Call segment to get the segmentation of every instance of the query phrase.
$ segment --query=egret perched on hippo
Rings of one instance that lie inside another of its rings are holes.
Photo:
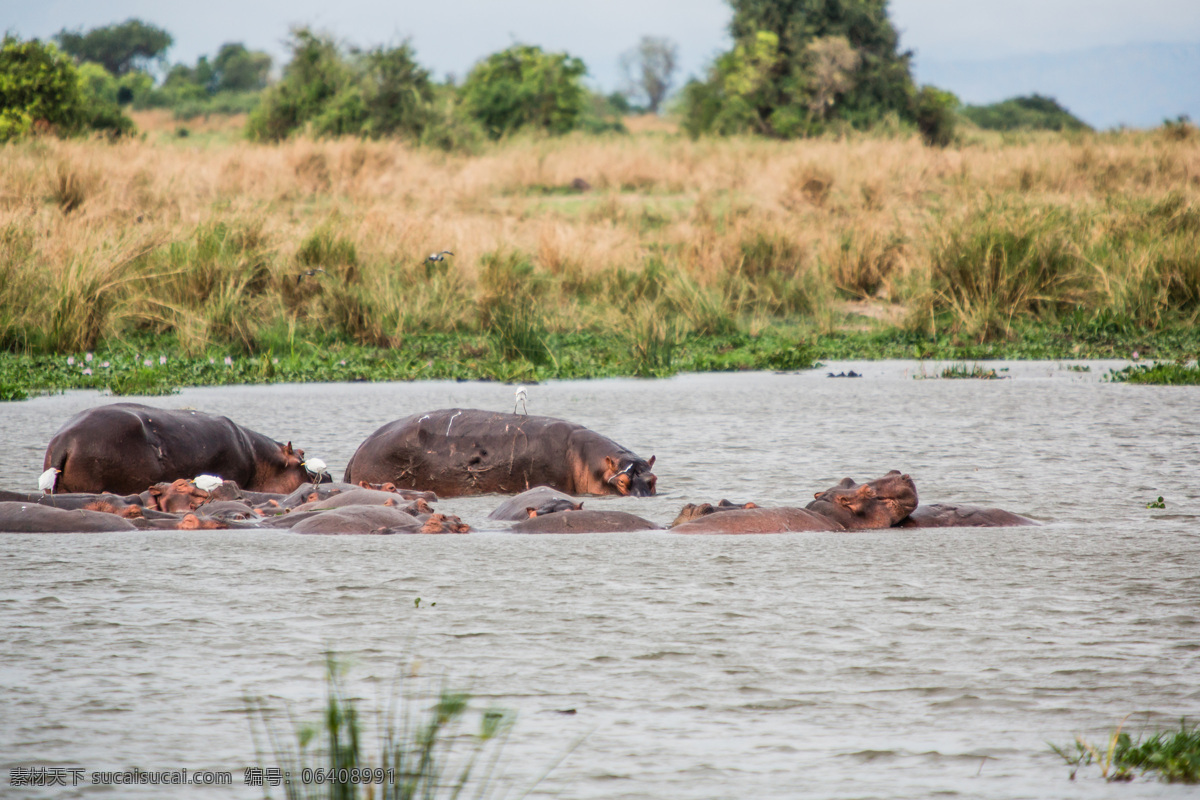
[[[651,471],[656,458],[646,460],[608,438],[575,423],[550,417],[453,408],[413,415],[384,425],[361,444],[346,466],[345,482],[392,483],[399,487],[425,490],[446,497],[494,493],[516,494],[542,484],[571,495],[654,496],[657,478]]]

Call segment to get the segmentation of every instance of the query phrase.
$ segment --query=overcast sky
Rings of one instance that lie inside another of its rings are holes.
[[[438,75],[464,75],[475,60],[518,41],[583,57],[594,85],[607,91],[619,88],[618,56],[645,34],[667,36],[679,43],[683,74],[698,74],[714,53],[727,45],[726,27],[731,13],[724,0],[446,0],[436,2],[408,0],[214,0],[164,3],[159,0],[0,0],[0,26],[23,37],[48,37],[62,28],[87,28],[137,17],[167,29],[176,39],[168,58],[191,63],[201,54],[211,54],[225,41],[242,41],[251,48],[267,50],[280,61],[289,25],[306,24],[331,31],[348,42],[365,46],[411,38],[420,59]],[[1200,43],[1200,0],[891,0],[891,15],[902,35],[901,46],[916,51],[918,72],[922,58],[932,61],[986,59],[1029,53],[1058,53],[1098,46],[1159,42]]]

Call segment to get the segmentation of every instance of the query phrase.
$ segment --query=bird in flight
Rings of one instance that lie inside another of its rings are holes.
[[[325,270],[320,268],[313,269],[309,269],[301,273],[296,276],[297,284],[300,284],[305,277],[313,277],[320,273],[325,273]]]
[[[425,261],[430,262],[441,262],[445,260],[445,256],[448,255],[454,256],[453,252],[446,250],[433,253],[426,257]]]

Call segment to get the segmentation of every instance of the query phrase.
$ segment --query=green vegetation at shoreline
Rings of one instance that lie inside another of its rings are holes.
[[[1130,735],[1123,731],[1124,721],[1112,732],[1103,750],[1080,736],[1076,738],[1073,748],[1051,745],[1052,750],[1072,767],[1070,778],[1074,779],[1079,768],[1095,763],[1104,779],[1110,782],[1132,781],[1137,774],[1152,774],[1167,783],[1200,783],[1200,728],[1181,720],[1179,731],[1158,731],[1134,741]]]
[[[758,335],[691,336],[639,340],[617,334],[546,334],[544,354],[535,361],[507,351],[503,337],[493,334],[436,334],[407,337],[392,348],[364,346],[328,338],[303,338],[246,354],[217,350],[194,356],[183,354],[173,336],[149,337],[85,353],[62,355],[0,353],[0,400],[20,400],[34,394],[72,389],[108,390],[115,395],[167,395],[182,387],[309,382],[441,380],[534,381],[632,376],[663,377],[683,372],[774,370],[791,371],[812,368],[819,360],[870,359],[926,359],[947,361],[1124,358],[1134,351],[1151,358],[1178,359],[1200,350],[1200,331],[1191,326],[1134,335],[1083,335],[1068,328],[1040,326],[1025,328],[1017,340],[980,344],[964,343],[946,335],[932,336],[890,328],[822,334],[799,328],[769,330]],[[1110,373],[1109,380],[1143,383],[1187,383],[1178,375],[1198,375],[1200,368],[1164,364],[1154,367],[1138,366]],[[1154,380],[1160,373],[1170,380]]]

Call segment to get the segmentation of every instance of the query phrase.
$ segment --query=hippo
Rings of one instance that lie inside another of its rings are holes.
[[[537,486],[505,501],[488,515],[488,519],[504,521],[517,521],[540,515],[568,510],[581,510],[583,503],[576,503],[573,498],[548,486]]]
[[[403,497],[395,493],[363,488],[357,488],[346,491],[334,493],[324,498],[300,504],[290,509],[294,513],[299,513],[307,511],[318,511],[354,505],[375,505],[402,508],[406,505]]]
[[[290,527],[293,532],[308,534],[372,534],[410,532],[418,532],[424,524],[412,516],[396,508],[378,505],[366,506],[358,505],[345,507],[319,512]]]
[[[201,489],[187,479],[178,479],[170,483],[161,483],[153,485],[141,495],[145,508],[172,513],[184,512],[196,509],[210,499],[210,493]]]
[[[97,511],[60,509],[35,503],[4,501],[0,503],[0,533],[67,533],[132,531],[138,529],[132,522],[114,514]]]
[[[572,495],[616,495],[651,496],[656,493],[656,476],[651,472],[655,459],[644,460],[606,437],[574,423],[555,418],[454,408],[414,415],[382,426],[363,442],[349,461],[344,476],[345,482],[393,483],[400,487],[427,490],[446,497],[492,493],[516,494],[541,484]]]
[[[736,504],[726,499],[722,499],[715,505],[708,503],[699,504],[689,503],[684,506],[669,527],[673,527],[713,513],[730,510],[756,508],[758,507],[754,502],[749,502],[742,504]]]
[[[1041,524],[1033,520],[1001,509],[949,504],[920,505],[896,527],[905,528],[978,527],[1035,526]]]
[[[753,508],[734,509],[708,514],[677,525],[670,529],[672,533],[687,534],[770,534],[803,531],[840,531],[845,529],[841,524],[815,511],[792,507],[780,507],[774,508],[752,507]]]
[[[512,526],[510,530],[514,533],[533,534],[552,534],[603,533],[660,530],[660,526],[638,516],[621,511],[589,510],[569,510],[551,514],[532,516]]]
[[[907,517],[918,506],[918,495],[912,478],[894,469],[882,477],[860,485],[849,478],[845,478],[835,486],[823,492],[815,493],[815,499],[805,507],[837,522],[846,530],[866,530],[892,527]]]
[[[116,403],[83,411],[72,418],[51,438],[44,459],[44,468],[61,470],[54,488],[56,492],[111,492],[125,495],[141,491],[148,485],[209,474],[230,480],[251,491],[288,493],[309,479],[302,451],[240,426],[225,417],[216,417],[196,411],[160,409],[132,403]]]

